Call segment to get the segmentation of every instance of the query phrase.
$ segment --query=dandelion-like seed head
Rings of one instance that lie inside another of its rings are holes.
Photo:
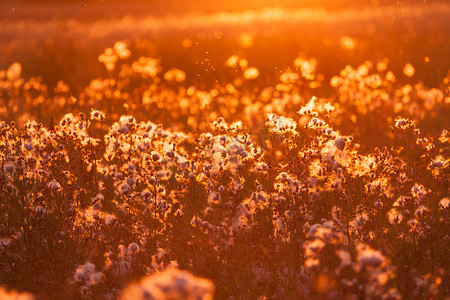
[[[387,214],[388,215],[388,219],[390,224],[397,224],[401,222],[403,218],[403,216],[396,208],[392,208]]]
[[[183,82],[186,78],[186,73],[183,71],[177,68],[172,68],[164,74],[164,79],[169,82]]]
[[[408,77],[413,77],[415,73],[415,69],[413,65],[409,63],[406,63],[404,66],[403,70],[403,74]]]
[[[102,111],[96,110],[91,110],[90,116],[91,120],[103,121],[105,119],[105,115]]]
[[[13,81],[18,80],[21,76],[22,70],[22,66],[20,63],[16,62],[12,64],[11,64],[7,70],[6,72],[6,76],[8,80]]]
[[[211,300],[213,299],[215,289],[213,283],[209,280],[196,277],[186,271],[182,271],[175,269],[168,269],[163,272],[144,278],[137,284],[130,285],[123,291],[121,299],[134,299],[138,300],[151,299],[188,299]]]
[[[345,137],[341,137],[336,140],[335,141],[334,143],[337,149],[341,150],[345,150],[344,149],[346,145],[346,139]]]
[[[256,79],[259,75],[259,71],[258,69],[254,67],[250,67],[244,71],[244,78],[248,80]]]
[[[128,247],[128,251],[133,254],[139,251],[140,248],[139,247],[137,244],[133,242],[134,243],[131,243]]]
[[[61,189],[61,186],[59,182],[55,180],[52,181],[48,183],[48,187],[53,190],[57,190]]]
[[[406,130],[410,128],[414,128],[415,126],[415,122],[408,119],[407,118],[397,117],[395,120],[395,127],[402,130]]]
[[[439,208],[443,210],[448,209],[450,206],[450,199],[447,197],[444,198],[439,201]]]
[[[373,249],[366,245],[361,244],[357,246],[358,253],[357,260],[359,269],[360,268],[369,267],[374,268],[378,268],[382,266],[385,262],[385,258],[381,253],[381,252]]]
[[[131,54],[130,49],[129,51],[128,46],[125,42],[119,41],[115,43],[113,48],[114,48],[115,53],[119,56],[120,59],[127,59]]]
[[[315,107],[315,103],[317,99],[317,97],[312,97],[309,102],[298,111],[299,114],[302,115],[311,116],[315,116],[319,115],[314,111]]]
[[[15,169],[15,164],[12,162],[7,162],[4,166],[3,168],[5,173],[13,173],[13,172]]]
[[[295,128],[296,130],[297,124],[293,119],[281,116],[276,116],[275,114],[269,113],[266,116],[266,125],[269,129],[270,132],[281,134],[289,133],[295,135],[296,133]]]

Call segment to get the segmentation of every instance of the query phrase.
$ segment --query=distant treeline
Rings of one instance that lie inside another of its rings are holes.
[[[340,0],[342,1],[327,0],[250,0],[244,1],[245,5],[241,0],[224,0],[220,1],[202,0],[166,0],[165,3],[185,5],[202,5],[222,7],[230,6],[243,5],[255,6],[256,5],[265,6],[269,5],[288,6],[321,6],[334,7],[357,6],[367,6],[374,5],[372,6],[387,5],[397,5],[417,3],[421,3],[425,4],[429,3],[446,2],[446,0]],[[161,2],[158,0],[80,0],[18,0],[18,2],[29,3],[83,3],[81,4],[90,3],[112,3],[135,2],[154,4]]]

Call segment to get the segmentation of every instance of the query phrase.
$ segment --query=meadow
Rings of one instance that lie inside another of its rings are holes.
[[[427,4],[363,6],[340,9],[277,7],[243,10],[188,12],[182,15],[132,15],[121,17],[90,14],[78,18],[56,17],[44,9],[33,18],[27,10],[21,16],[0,15],[0,55],[0,299],[449,299],[450,211],[449,179],[450,159],[450,6],[443,1]]]

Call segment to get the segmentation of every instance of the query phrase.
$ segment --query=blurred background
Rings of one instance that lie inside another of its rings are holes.
[[[252,0],[245,1],[233,0],[210,1],[206,0],[168,0],[164,1],[148,0],[133,0],[129,1],[119,0],[2,0],[0,6],[1,7],[0,16],[4,18],[6,17],[17,18],[28,17],[37,18],[60,17],[71,17],[84,18],[101,17],[108,18],[122,16],[127,14],[140,15],[146,14],[159,15],[183,14],[191,12],[200,12],[207,13],[217,11],[231,11],[249,9],[259,9],[263,7],[271,7],[275,6],[289,8],[313,8],[321,7],[330,10],[335,10],[353,8],[376,7],[389,5],[390,6],[395,5],[399,6],[417,4],[425,5],[448,1],[442,0],[403,0],[399,1],[393,0],[343,0],[339,1],[329,0]]]
[[[376,61],[388,58],[392,69],[400,74],[405,63],[412,63],[416,69],[416,76],[410,80],[422,79],[426,85],[435,86],[445,77],[449,68],[449,54],[442,49],[449,49],[450,11],[448,1],[430,0],[411,0],[405,1],[383,0],[345,0],[341,1],[321,0],[234,0],[220,1],[198,0],[130,0],[1,0],[0,5],[0,69],[5,69],[14,62],[22,63],[24,77],[39,76],[52,89],[60,79],[68,84],[74,94],[93,79],[107,75],[106,68],[96,60],[104,49],[121,40],[129,44],[133,60],[142,55],[160,58],[164,71],[176,66],[187,73],[186,83],[190,84],[196,81],[208,86],[223,78],[225,61],[232,55],[236,54],[247,59],[263,73],[266,81],[271,82],[299,56],[316,58],[319,62],[318,69],[327,81],[347,65],[358,66],[366,60]],[[205,68],[201,63],[206,60],[214,70]]]

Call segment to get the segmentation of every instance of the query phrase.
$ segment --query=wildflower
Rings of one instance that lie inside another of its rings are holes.
[[[117,63],[118,57],[114,51],[113,48],[106,48],[104,52],[98,57],[98,61],[104,63],[107,70],[111,72],[112,71],[113,71],[115,67],[115,66],[116,61]]]
[[[393,208],[386,214],[388,215],[389,223],[393,224],[397,224],[401,222],[403,218],[402,214],[398,212],[398,210],[394,208]]]
[[[443,157],[443,156],[440,155],[430,162],[429,166],[428,166],[430,170],[437,169],[435,168],[439,169],[445,166],[446,162]]]
[[[116,222],[117,218],[117,217],[108,213],[105,213],[103,218],[105,223],[105,224],[109,226],[114,224]]]
[[[393,207],[405,207],[410,199],[409,197],[401,196],[394,202]]]
[[[307,125],[308,128],[313,129],[318,129],[326,127],[327,125],[325,121],[317,117],[316,117],[311,118],[311,119]]]
[[[329,103],[326,103],[324,106],[325,111],[329,114],[330,113],[334,111],[335,109],[336,108]]]
[[[3,167],[5,173],[13,173],[13,172],[15,168],[15,164],[12,162],[8,162],[4,165],[4,169]]]
[[[422,185],[417,183],[415,183],[411,189],[411,192],[412,196],[420,201],[427,195],[429,191]]]
[[[298,112],[300,115],[313,116],[317,116],[317,112],[314,112],[315,104],[316,99],[317,101],[317,97],[312,97],[308,103],[307,104],[307,105],[302,107]]]
[[[342,150],[345,148],[346,143],[346,139],[343,137],[338,138],[335,142],[334,142],[337,149]]]
[[[52,181],[48,183],[48,187],[53,190],[57,190],[61,189],[61,185],[55,180]]]
[[[92,120],[103,121],[105,118],[105,116],[103,112],[96,110],[92,110],[90,114],[91,121]]]
[[[185,271],[181,271],[176,269],[168,269],[163,272],[143,278],[138,284],[133,284],[124,289],[121,299],[133,299],[137,300],[152,299],[188,299],[211,300],[213,299],[215,289],[213,283],[207,279],[198,278]]]
[[[133,254],[139,251],[139,246],[135,243],[134,242],[132,243],[128,246],[128,251]]]
[[[357,259],[358,265],[359,268],[370,267],[379,267],[383,264],[385,263],[385,258],[380,252],[373,249],[368,246],[364,245],[364,246],[360,245],[358,248],[358,255]]]
[[[310,80],[314,80],[315,78],[315,74],[317,66],[317,61],[315,58],[307,59],[300,57],[299,57],[294,60],[294,63],[295,67],[299,68],[302,75],[305,79]]]
[[[340,259],[341,260],[340,264],[338,268],[338,272],[339,272],[345,268],[350,266],[352,265],[351,256],[349,252],[341,249],[342,250],[337,250],[336,253]]]
[[[269,113],[266,117],[266,126],[270,129],[268,130],[275,133],[282,134],[287,133],[295,135],[296,133],[295,128],[296,130],[297,124],[293,119],[280,116],[277,116],[273,114]]]
[[[305,260],[305,267],[308,268],[313,268],[319,266],[320,262],[320,260],[316,258],[309,258]]]
[[[244,75],[245,79],[249,80],[254,79],[255,79],[259,76],[259,72],[257,68],[253,67],[249,68],[244,71]]]
[[[439,155],[428,164],[427,169],[431,171],[433,175],[433,176],[438,177],[449,165],[449,160],[447,160],[441,155]]]
[[[195,216],[194,215],[190,222],[191,226],[194,227],[198,227],[202,222],[202,221],[199,217]]]
[[[232,68],[238,67],[237,66],[239,61],[239,57],[236,55],[231,55],[233,56],[229,57],[226,63],[226,65]]]
[[[82,281],[89,287],[90,286],[96,285],[103,281],[105,275],[101,272],[95,272],[95,265],[92,263],[88,262],[83,265],[78,266],[75,273],[74,277],[75,281],[79,282]]]
[[[126,43],[124,42],[119,41],[114,44],[114,49],[115,53],[119,56],[120,59],[127,59],[131,54]]]
[[[164,74],[164,78],[166,81],[173,82],[182,82],[184,81],[186,77],[186,73],[185,72],[181,70],[176,68],[172,68]]]
[[[414,214],[416,217],[420,217],[425,215],[425,214],[430,211],[429,210],[426,206],[422,205],[421,205],[415,210]]]
[[[351,223],[353,224],[353,226],[356,230],[361,229],[369,218],[367,214],[368,213],[363,212],[359,214],[358,214]]]
[[[298,81],[299,79],[299,75],[296,73],[289,71],[285,72],[280,75],[280,80],[284,83],[288,84],[292,84]]]
[[[335,87],[337,87],[343,83],[343,78],[338,76],[333,76],[330,81],[330,86]]]
[[[24,144],[24,148],[29,151],[31,151],[33,148],[33,143],[30,141],[26,141]]]
[[[243,69],[247,68],[248,64],[248,61],[247,60],[242,58],[241,60],[240,58],[238,65],[239,63],[239,66]]]
[[[5,287],[0,286],[0,299],[7,300],[34,300],[35,298],[32,294],[25,292],[19,292],[15,290],[11,290],[9,291],[4,288]]]
[[[306,244],[305,251],[305,255],[308,256],[312,256],[320,253],[325,246],[326,244],[320,239],[316,239],[311,242],[309,242]]]
[[[133,62],[132,66],[132,70],[136,73],[140,74],[145,78],[151,77],[152,78],[156,76],[161,70],[160,61],[157,59],[146,57],[140,57],[137,61]]]
[[[443,210],[446,209],[448,209],[450,206],[450,199],[447,197],[444,198],[439,201],[439,208]]]
[[[22,71],[22,67],[20,63],[14,62],[16,63],[11,64],[7,70],[6,75],[7,79],[11,81],[13,81],[18,80],[21,76]]]
[[[439,141],[444,144],[446,143],[450,143],[450,131],[446,129],[444,129],[441,134],[439,138]]]
[[[294,215],[292,211],[288,210],[286,210],[284,214],[286,218],[291,219],[292,219]]]
[[[334,225],[332,221],[326,221],[328,222],[324,222],[324,224],[314,224],[309,230],[307,234],[308,239],[309,238],[320,239],[325,241],[330,239],[331,238],[333,234],[332,230]]]
[[[119,193],[123,195],[127,195],[130,191],[131,187],[125,182],[122,182],[118,187]]]
[[[61,119],[59,125],[63,128],[69,126],[75,122],[76,120],[73,114],[72,113],[68,113]]]
[[[264,172],[266,171],[268,167],[266,163],[261,162],[256,165],[255,164],[254,171],[257,172]]]
[[[406,130],[407,129],[415,126],[415,124],[414,122],[410,120],[405,118],[397,117],[395,120],[395,127],[402,130]]]
[[[403,74],[408,77],[410,77],[414,76],[415,72],[415,69],[413,65],[409,63],[406,63],[404,66],[403,70]]]
[[[161,156],[158,152],[154,151],[153,151],[151,155],[153,160],[154,161],[156,162],[160,160],[161,158]]]

